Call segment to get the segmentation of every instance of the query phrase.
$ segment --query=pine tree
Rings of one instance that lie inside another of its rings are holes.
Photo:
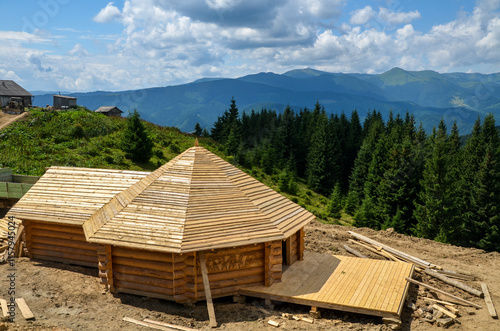
[[[336,219],[340,219],[341,217],[342,203],[342,196],[341,191],[340,184],[337,182],[334,188],[327,205],[327,209],[328,215]]]
[[[203,131],[199,123],[197,122],[195,125],[194,130],[194,134],[199,137],[201,136]]]
[[[127,124],[122,141],[121,148],[126,154],[126,156],[135,162],[146,162],[152,157],[153,142],[148,135],[146,129],[140,119],[140,116],[136,109],[127,117]]]

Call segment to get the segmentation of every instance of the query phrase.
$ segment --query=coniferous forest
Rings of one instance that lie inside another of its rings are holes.
[[[279,190],[292,195],[297,194],[297,181],[305,183],[309,189],[329,197],[326,213],[338,219],[341,211],[353,216],[355,226],[377,229],[393,228],[398,232],[457,245],[500,251],[500,137],[492,114],[476,120],[472,133],[466,140],[461,139],[458,126],[447,128],[442,119],[431,132],[425,132],[410,113],[403,115],[391,115],[385,121],[379,111],[369,111],[362,123],[356,110],[348,118],[344,113],[328,115],[318,102],[312,110],[305,108],[297,112],[288,107],[281,113],[267,109],[240,113],[233,97],[229,109],[214,123],[210,136],[223,145],[235,164],[248,168],[259,167],[269,174],[279,174]]]

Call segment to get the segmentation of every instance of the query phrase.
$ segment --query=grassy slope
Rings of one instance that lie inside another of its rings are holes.
[[[193,146],[195,137],[181,132],[176,128],[158,126],[148,122],[144,122],[151,138],[154,143],[154,154],[148,163],[135,163],[126,157],[120,146],[126,122],[125,118],[111,118],[81,108],[73,111],[46,112],[39,109],[30,111],[30,115],[23,120],[15,123],[0,131],[0,167],[10,167],[17,174],[42,176],[46,167],[55,166],[61,166],[139,170],[153,171],[189,147]],[[288,198],[306,208],[324,222],[340,224],[349,224],[353,222],[350,216],[344,215],[341,220],[335,220],[326,216],[324,210],[327,203],[327,198],[307,189],[305,184],[299,182],[299,190],[297,196],[281,193]],[[251,169],[241,169],[278,192],[278,174],[267,175],[259,168],[255,167]],[[221,146],[209,138],[200,138],[200,145],[227,160],[231,159],[225,155]]]

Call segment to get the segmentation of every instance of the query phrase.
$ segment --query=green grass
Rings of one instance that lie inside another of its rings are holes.
[[[119,147],[126,125],[126,118],[111,118],[80,107],[76,110],[58,111],[46,111],[42,109],[30,110],[29,116],[12,124],[0,131],[0,167],[10,167],[15,174],[40,176],[44,174],[46,167],[59,166],[101,168],[153,171],[193,145],[195,137],[172,127],[164,127],[147,122],[143,122],[154,143],[153,156],[147,163],[133,163]],[[339,221],[326,215],[325,209],[329,199],[308,189],[305,183],[299,181],[297,196],[278,191],[278,174],[268,175],[259,168],[248,169],[240,167],[245,172],[311,212],[323,223],[351,225],[353,221],[351,216],[343,214]],[[221,146],[209,138],[199,138],[200,145],[230,162],[234,159],[225,155]]]

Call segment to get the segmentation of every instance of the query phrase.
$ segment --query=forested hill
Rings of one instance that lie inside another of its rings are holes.
[[[233,156],[233,161],[247,168],[261,168],[267,173],[279,176],[279,189],[293,196],[297,195],[297,183],[305,183],[309,189],[331,198],[320,216],[325,220],[329,217],[340,218],[342,211],[355,217],[354,225],[378,229],[393,228],[398,232],[464,246],[500,251],[500,134],[495,125],[494,114],[488,114],[483,121],[476,119],[472,132],[465,145],[461,143],[459,127],[455,124],[448,128],[443,120],[436,122],[433,130],[428,134],[416,122],[414,116],[409,113],[402,115],[390,115],[386,122],[379,111],[372,111],[362,123],[356,110],[348,117],[344,113],[329,116],[318,102],[314,109],[295,112],[288,107],[281,113],[266,110],[241,114],[233,98],[230,106],[214,124],[212,137],[224,145],[227,153]]]
[[[421,122],[428,133],[442,117],[449,128],[455,120],[464,134],[471,132],[474,122],[477,118],[491,112],[498,117],[500,113],[500,74],[478,74],[456,73],[442,74],[432,71],[406,71],[397,67],[381,74],[355,74],[331,73],[309,69],[293,70],[283,74],[262,73],[236,78],[202,79],[188,84],[119,92],[106,92],[76,93],[71,95],[78,98],[78,104],[94,110],[101,106],[117,106],[124,111],[137,109],[143,119],[165,126],[175,126],[186,132],[191,131],[197,121],[204,128],[210,129],[212,124],[227,106],[227,100],[234,96],[241,111],[260,111],[263,107],[281,112],[289,105],[295,112],[305,107],[312,109],[318,100],[323,106],[328,114],[345,112],[348,117],[355,108],[362,120],[369,110],[378,110],[386,120],[391,109],[394,113],[404,114],[407,110],[414,114],[417,123]],[[39,106],[52,105],[52,94],[39,95],[39,91],[35,96],[34,103]]]

